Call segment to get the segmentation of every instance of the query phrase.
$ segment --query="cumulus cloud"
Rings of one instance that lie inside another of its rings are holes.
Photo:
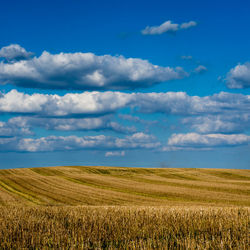
[[[11,118],[9,121],[5,122],[0,121],[0,138],[7,137],[23,136],[28,135],[33,135],[33,133],[31,129],[23,124],[23,122],[17,123],[13,122],[13,121]]]
[[[168,141],[168,145],[170,148],[177,149],[183,149],[188,148],[186,149],[195,148],[205,148],[218,147],[237,146],[246,145],[250,143],[250,136],[243,134],[204,134],[192,133],[189,133],[185,134],[174,134],[170,137]]]
[[[62,53],[53,55],[48,52],[44,51],[40,57],[35,57],[29,60],[22,60],[11,63],[0,62],[0,84],[13,84],[17,86],[23,87],[45,89],[64,89],[87,90],[115,90],[134,89],[142,87],[149,87],[155,84],[163,82],[182,78],[189,75],[180,67],[173,68],[169,67],[163,67],[151,64],[149,61],[136,58],[126,58],[122,56],[112,56],[108,55],[98,56],[92,53]]]
[[[159,148],[160,144],[153,135],[145,134],[141,132],[122,138],[114,137],[102,135],[94,136],[86,136],[82,137],[72,136],[52,136],[37,138],[11,138],[7,140],[4,138],[0,138],[0,151],[34,152],[60,151],[71,150],[87,150],[91,149],[98,150],[112,150],[135,149],[154,149]]]
[[[23,114],[36,115],[48,117],[63,117],[86,116],[101,115],[114,112],[119,109],[125,107],[132,99],[134,94],[129,94],[118,92],[86,92],[79,94],[67,94],[63,96],[56,95],[40,94],[25,94],[16,90],[12,90],[8,93],[0,95],[0,113],[18,113]]]
[[[24,48],[17,44],[11,44],[11,45],[3,47],[0,50],[0,57],[4,58],[9,62],[14,62],[16,61],[29,59],[33,54],[32,52],[27,52]]]
[[[191,125],[191,128],[200,133],[237,133],[242,132],[250,128],[250,114],[248,113],[242,113],[234,112],[230,112],[225,114],[215,115],[210,115],[184,118],[182,121],[183,124],[186,124]]]
[[[152,113],[159,113],[184,116],[183,123],[189,125],[198,133],[176,134],[170,137],[168,144],[164,150],[203,149],[222,146],[234,146],[247,144],[249,137],[243,134],[235,135],[248,130],[250,117],[250,95],[236,94],[223,92],[209,96],[190,96],[183,92],[149,93],[94,92],[90,92],[66,94],[64,96],[43,94],[26,94],[13,90],[0,95],[0,113],[15,114],[20,113],[22,117],[15,117],[5,122],[0,123],[1,150],[9,151],[44,151],[90,149],[99,149],[107,151],[113,151],[137,148],[144,148],[155,149],[161,144],[151,135],[143,133],[135,133],[135,127],[125,127],[113,120],[113,116],[107,114],[116,112],[121,109],[126,108],[133,112]],[[121,138],[103,136],[99,137],[59,137],[53,136],[41,138],[21,138],[21,135],[26,136],[32,133],[33,127],[39,127],[51,130],[69,131],[90,130],[110,130],[130,134]],[[138,117],[129,115],[120,115],[119,118],[139,123],[146,124],[143,120]],[[232,134],[221,134],[223,133],[234,133]]]
[[[43,94],[25,94],[12,89],[9,93],[3,93],[0,97],[0,113],[19,113],[29,115],[34,115],[42,117],[68,117],[99,116],[109,113],[113,113],[120,109],[127,107],[135,109],[139,112],[148,113],[158,113],[185,115],[214,114],[236,111],[250,113],[250,95],[235,94],[224,92],[210,96],[201,97],[197,96],[190,96],[183,92],[149,93],[135,93],[109,92],[90,92],[67,94],[63,96]]]
[[[227,75],[226,80],[226,84],[228,88],[235,89],[240,89],[249,88],[250,86],[250,63],[248,62],[244,63],[246,64],[240,64],[231,69]]]
[[[188,115],[211,114],[216,114],[235,111],[242,112],[250,112],[250,96],[248,95],[227,93],[228,92],[222,92],[209,96],[202,97],[196,96],[190,96],[183,92],[167,92],[165,93],[138,93],[136,97],[136,106],[139,112],[148,113],[154,113],[158,112],[168,114]]]
[[[105,153],[105,157],[120,156],[125,156],[125,151],[109,151]]]
[[[48,130],[67,131],[82,131],[93,130],[97,131],[104,130],[109,130],[120,133],[132,133],[136,132],[136,127],[129,127],[123,126],[116,122],[112,121],[112,117],[108,116],[101,117],[95,118],[89,118],[77,119],[71,118],[67,119],[59,118],[45,118],[29,117],[25,117],[15,117],[10,119],[8,123],[17,126],[22,126],[22,129],[30,130],[35,127],[43,128]],[[1,135],[1,122],[0,124],[0,137]]]
[[[159,35],[164,33],[175,32],[182,29],[187,29],[191,27],[193,27],[197,25],[197,23],[193,21],[187,22],[180,24],[172,23],[172,21],[170,20],[167,21],[158,26],[148,26],[140,32],[144,35]]]

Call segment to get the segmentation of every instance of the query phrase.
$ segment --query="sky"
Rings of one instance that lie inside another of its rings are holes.
[[[94,165],[140,167],[160,167],[225,168],[250,169],[250,27],[249,1],[162,1],[116,0],[108,1],[94,0],[12,1],[0,1],[0,148],[0,169],[11,168],[69,165]]]

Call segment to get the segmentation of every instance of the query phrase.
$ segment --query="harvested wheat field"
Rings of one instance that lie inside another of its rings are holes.
[[[60,206],[62,207],[22,207],[2,208],[2,212],[0,216],[0,237],[1,241],[0,246],[1,249],[102,249],[248,249],[249,239],[249,210],[240,208],[201,208],[159,207],[75,207]]]
[[[0,170],[0,249],[39,249],[43,248],[66,249],[210,249],[248,249],[250,228],[250,170],[188,169],[165,169],[71,166],[73,167],[61,167],[18,169]]]
[[[87,167],[73,166],[71,167],[57,167],[18,169],[0,170],[0,204],[5,205],[113,205],[202,205],[237,206],[250,206],[250,170],[244,170],[192,169],[167,169],[100,167]]]

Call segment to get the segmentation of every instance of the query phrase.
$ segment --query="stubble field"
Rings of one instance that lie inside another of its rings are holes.
[[[249,219],[250,191],[250,170],[187,169],[155,169],[133,168],[95,167],[85,167],[73,166],[71,167],[60,167],[0,170],[0,249],[39,249],[43,248],[66,249],[198,249],[248,249],[250,223]]]

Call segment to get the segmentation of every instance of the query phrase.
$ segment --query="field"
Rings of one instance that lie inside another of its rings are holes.
[[[0,249],[128,249],[248,249],[250,229],[250,170],[188,169],[157,169],[101,167],[85,167],[73,166],[71,167],[58,167],[0,170]]]
[[[42,249],[46,248],[61,249],[159,249],[248,249],[249,239],[249,210],[245,209],[225,208],[220,209],[216,208],[203,208],[157,207],[71,207],[62,206],[64,207],[41,207],[3,208],[0,217],[0,249]]]
[[[190,169],[157,169],[135,168],[95,167],[83,167],[73,166],[71,167],[61,167],[18,169],[0,170],[0,205],[106,205],[175,205],[187,205],[244,206],[250,206],[250,170],[244,170]]]

